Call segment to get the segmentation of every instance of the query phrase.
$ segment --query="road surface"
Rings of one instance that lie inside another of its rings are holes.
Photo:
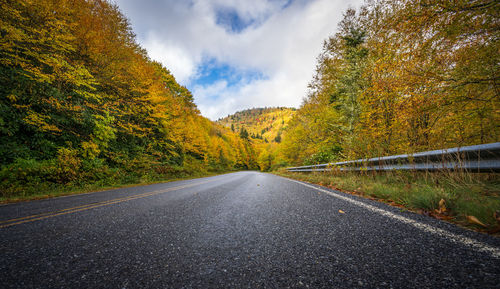
[[[0,206],[0,283],[3,288],[289,288],[500,288],[500,239],[465,230],[456,226],[379,203],[316,186],[258,172],[240,172],[212,177],[129,188]]]

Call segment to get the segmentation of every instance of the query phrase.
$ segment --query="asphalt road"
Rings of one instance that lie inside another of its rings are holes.
[[[122,189],[0,206],[0,288],[281,288],[285,287],[312,288],[500,288],[500,240],[427,217],[407,212],[376,202],[268,174],[256,172],[240,172],[213,177]]]

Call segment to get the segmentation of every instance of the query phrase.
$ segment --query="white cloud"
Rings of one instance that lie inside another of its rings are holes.
[[[290,3],[283,9],[287,1],[205,0],[181,1],[172,0],[156,1],[119,0],[117,3],[130,20],[141,44],[148,52],[150,57],[163,63],[174,75],[180,83],[192,87],[195,101],[203,115],[215,119],[245,108],[268,106],[299,106],[307,91],[307,84],[312,79],[317,57],[321,50],[323,41],[334,33],[343,13],[349,5],[358,6],[363,0],[343,1],[322,0],[308,1],[298,0]],[[197,69],[205,58],[213,58],[234,68],[244,70],[256,70],[261,72],[267,77],[250,80],[244,78],[238,85],[228,85],[227,81],[221,80],[204,87],[197,86],[191,83],[197,76]],[[220,8],[233,9],[243,21],[253,21],[251,25],[239,33],[227,31],[225,27],[217,25],[216,13]]]
[[[147,50],[149,56],[153,59],[160,62],[169,69],[179,82],[186,83],[193,76],[196,71],[197,66],[195,62],[197,59],[193,57],[182,48],[174,44],[170,44],[162,42],[160,37],[156,36],[157,35],[152,31],[141,45]]]

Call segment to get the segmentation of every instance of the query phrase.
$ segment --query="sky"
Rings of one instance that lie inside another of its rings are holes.
[[[149,0],[114,0],[129,20],[141,46],[146,49],[150,58],[159,62],[169,69],[180,84],[186,86],[193,94],[195,102],[203,115],[213,120],[232,114],[240,110],[256,107],[272,107],[276,106],[299,107],[307,93],[307,86],[314,74],[317,57],[322,49],[323,41],[335,33],[344,11],[349,7],[358,8],[363,0]]]

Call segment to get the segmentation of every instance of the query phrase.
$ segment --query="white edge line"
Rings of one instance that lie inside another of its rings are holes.
[[[478,251],[485,252],[496,258],[500,258],[500,248],[495,247],[478,241],[468,237],[459,235],[424,223],[399,215],[393,213],[345,196],[343,196],[337,193],[316,187],[302,182],[287,178],[283,178],[288,180],[327,194],[336,198],[346,201],[363,208],[368,209],[368,210],[413,226],[423,231],[446,238],[454,242],[471,247]]]

